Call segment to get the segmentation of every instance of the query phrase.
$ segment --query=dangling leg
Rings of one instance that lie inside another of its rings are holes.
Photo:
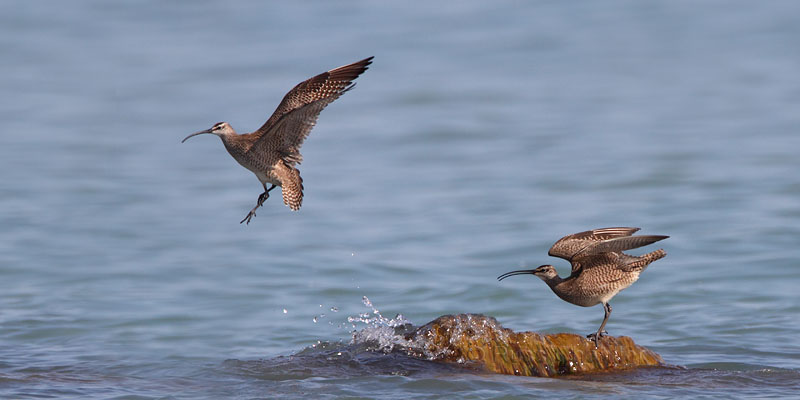
[[[609,303],[603,304],[605,313],[603,322],[602,322],[600,327],[597,332],[587,335],[587,338],[595,340],[596,349],[599,345],[599,339],[603,336],[607,335],[608,332],[604,330],[604,328],[609,318],[612,309]]]
[[[259,195],[257,202],[257,204],[240,223],[240,224],[245,222],[249,225],[250,220],[255,216],[256,216],[255,212],[258,208],[262,206],[264,202],[269,196],[269,192],[276,187],[273,183],[269,189],[266,188],[266,183],[261,183],[266,191]]]

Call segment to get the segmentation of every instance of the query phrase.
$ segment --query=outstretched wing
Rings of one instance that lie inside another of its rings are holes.
[[[548,253],[551,256],[562,258],[566,260],[571,261],[578,255],[588,247],[595,245],[605,240],[623,237],[629,237],[641,228],[629,227],[609,227],[581,232],[566,236],[558,240],[550,249]]]
[[[287,162],[294,163],[303,161],[298,151],[316,123],[319,114],[324,108],[354,86],[353,80],[369,68],[373,56],[363,60],[325,72],[300,83],[287,93],[270,118],[254,134],[258,137],[250,151],[279,151],[284,154]]]
[[[614,252],[620,252],[627,250],[645,246],[667,238],[669,236],[657,235],[643,235],[639,236],[633,236],[613,238],[601,241],[587,247],[574,256],[574,258],[589,256],[605,253]]]
[[[572,275],[577,275],[583,269],[614,262],[622,251],[640,247],[668,238],[668,236],[658,235],[651,235],[631,236],[640,228],[620,227],[605,228],[582,232],[565,237],[556,242],[550,250],[548,254],[569,260],[572,266]]]

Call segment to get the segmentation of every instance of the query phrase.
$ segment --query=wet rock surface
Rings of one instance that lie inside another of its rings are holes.
[[[492,372],[504,374],[551,377],[569,375],[626,370],[640,367],[665,365],[662,359],[657,353],[635,344],[632,338],[607,336],[602,338],[598,347],[584,336],[570,333],[540,334],[533,332],[515,332],[502,326],[493,318],[478,314],[459,314],[442,316],[406,334],[406,339],[411,345],[405,348],[409,355],[434,361],[459,363],[484,368]]]

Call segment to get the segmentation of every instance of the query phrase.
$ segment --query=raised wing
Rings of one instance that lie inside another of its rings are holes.
[[[574,256],[575,258],[594,255],[611,252],[619,252],[644,246],[651,244],[669,237],[670,236],[656,235],[642,235],[640,236],[635,236],[621,237],[609,239],[598,242],[593,245],[588,246]]]
[[[252,148],[261,148],[265,150],[277,150],[286,154],[289,162],[300,162],[299,149],[315,124],[319,114],[324,108],[354,86],[352,81],[369,68],[373,57],[368,58],[325,72],[300,83],[287,93],[270,118],[253,134],[260,137],[254,144]]]
[[[628,237],[640,229],[632,227],[609,227],[581,232],[566,236],[558,240],[550,249],[548,253],[551,256],[562,258],[566,260],[571,261],[582,251],[589,246],[594,245],[605,240],[622,237]]]
[[[616,254],[623,251],[648,245],[667,238],[669,236],[657,235],[630,236],[640,228],[618,227],[612,228],[605,228],[582,232],[567,236],[557,241],[549,251],[550,255],[566,259],[572,264],[572,276],[579,274],[582,269],[589,268],[598,265],[604,265],[611,262],[616,263],[617,258],[622,255]]]

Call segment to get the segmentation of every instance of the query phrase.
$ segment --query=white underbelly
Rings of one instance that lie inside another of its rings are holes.
[[[281,182],[275,177],[271,174],[265,173],[262,171],[253,171],[255,175],[256,175],[260,182],[265,183],[273,184],[274,185],[281,186]]]
[[[600,297],[600,303],[607,303],[617,294],[625,288],[620,288],[620,289],[610,292],[606,293],[605,295]]]
[[[273,171],[271,167],[265,170],[255,165],[251,165],[248,161],[244,160],[237,160],[241,165],[255,174],[258,180],[262,183],[275,184],[273,185],[281,186],[281,182],[277,178],[272,172]]]

